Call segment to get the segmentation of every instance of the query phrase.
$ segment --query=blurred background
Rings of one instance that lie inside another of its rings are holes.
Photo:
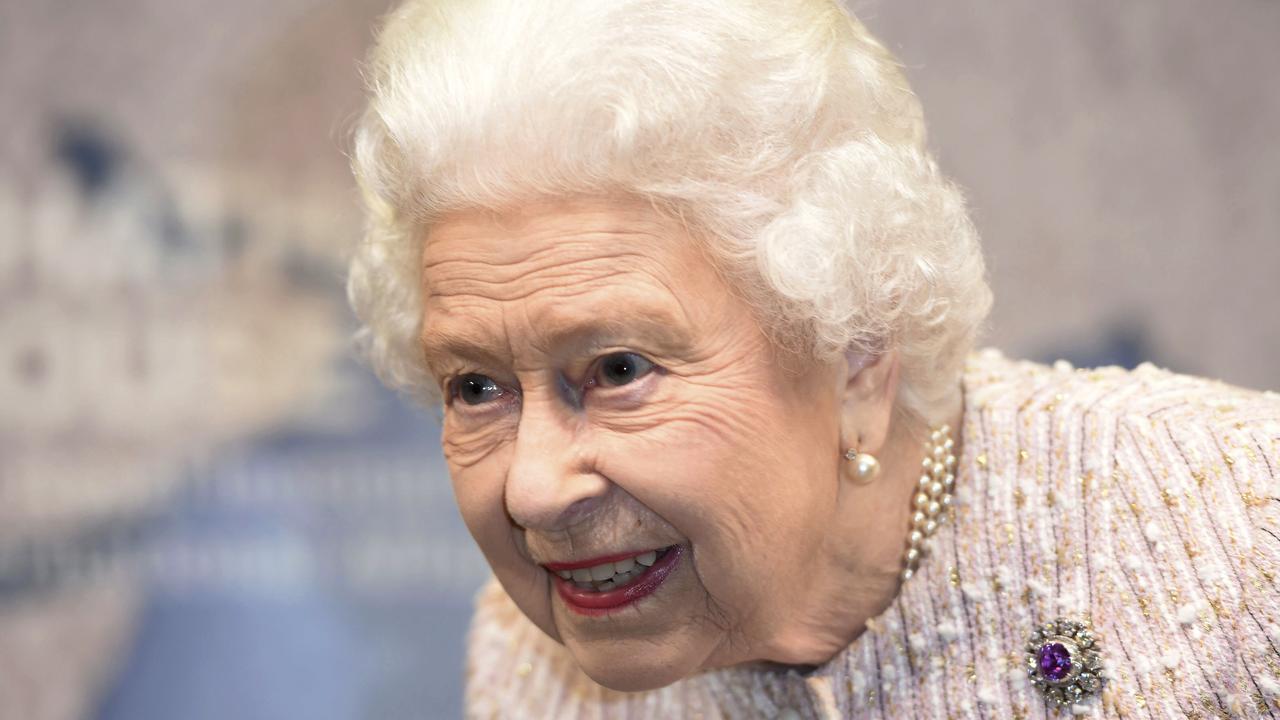
[[[471,597],[487,573],[453,507],[433,416],[383,391],[350,354],[348,339],[355,326],[342,295],[344,256],[358,237],[359,213],[343,151],[362,96],[357,65],[389,0],[0,0],[0,720],[402,719],[459,717],[463,642]],[[924,103],[939,161],[966,189],[985,240],[996,304],[986,342],[1018,357],[1131,366],[1142,360],[1259,389],[1280,389],[1280,90],[1280,4],[1269,0],[1086,0],[968,4],[909,0],[860,0],[853,9],[899,56]]]

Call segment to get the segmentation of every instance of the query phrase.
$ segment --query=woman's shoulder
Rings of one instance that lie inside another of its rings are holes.
[[[1121,487],[1139,493],[1154,489],[1168,508],[1178,507],[1176,495],[1233,493],[1246,509],[1280,509],[1280,393],[1246,389],[1208,378],[1173,372],[1145,363],[1131,370],[1118,367],[1076,368],[1062,360],[1050,365],[1006,358],[997,351],[987,350],[972,355],[965,371],[965,440],[983,448],[980,465],[1001,466],[1008,475],[1033,475],[1039,480],[1079,482],[1119,478],[1127,481]]]
[[[1132,370],[1118,367],[1076,368],[1062,360],[1051,365],[1010,359],[991,349],[971,355],[965,373],[966,433],[973,434],[975,443],[994,443],[998,449],[1011,450],[1017,465],[1025,465],[1033,452],[1052,454],[1038,473],[1076,471],[1086,476],[1112,475],[1114,469],[1165,480],[1176,474],[1188,477],[1201,489],[1214,480],[1240,487],[1250,505],[1258,504],[1247,494],[1280,496],[1280,492],[1262,492],[1268,483],[1280,482],[1280,393],[1246,389],[1208,378],[1173,372],[1145,362]]]

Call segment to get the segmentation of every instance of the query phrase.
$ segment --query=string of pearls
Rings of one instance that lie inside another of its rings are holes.
[[[929,439],[925,444],[926,453],[922,463],[922,471],[913,500],[913,510],[901,578],[904,582],[913,576],[925,551],[928,539],[946,517],[946,512],[952,505],[952,490],[954,486],[956,458],[953,453],[954,443],[950,435],[950,426],[943,425],[932,430]]]

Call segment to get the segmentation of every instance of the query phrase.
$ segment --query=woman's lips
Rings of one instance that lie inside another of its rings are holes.
[[[567,569],[564,564],[548,565],[552,579],[561,598],[569,609],[583,615],[597,616],[634,602],[655,592],[677,566],[684,551],[683,546],[677,545],[658,551],[655,561],[641,573],[620,586],[601,591],[584,589],[573,581],[559,576],[555,571]]]

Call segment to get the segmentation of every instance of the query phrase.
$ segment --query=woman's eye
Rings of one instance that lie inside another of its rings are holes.
[[[609,386],[618,386],[625,385],[642,377],[652,371],[654,365],[647,359],[635,353],[627,352],[618,352],[604,357],[600,363],[595,378],[599,384]]]
[[[493,401],[504,394],[504,390],[492,379],[483,375],[471,373],[457,377],[453,383],[452,396],[469,405],[478,405]]]

